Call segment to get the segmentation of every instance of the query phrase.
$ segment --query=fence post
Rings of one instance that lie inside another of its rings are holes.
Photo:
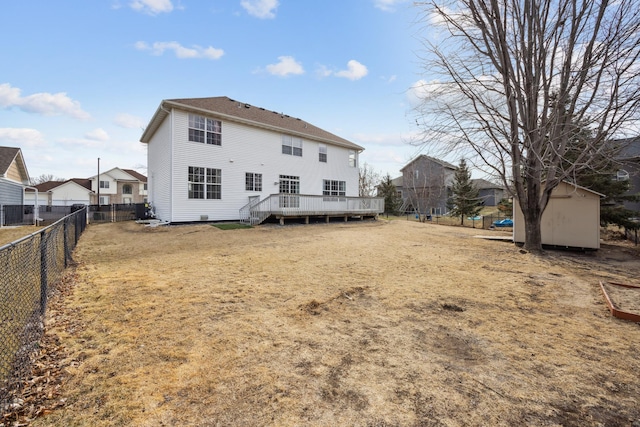
[[[64,257],[64,267],[67,268],[68,266],[69,253],[68,234],[68,219],[65,219],[63,223],[63,227]]]
[[[46,232],[42,231],[40,234],[40,261],[41,265],[40,294],[40,304],[41,314],[45,314],[47,299],[47,284],[48,280],[47,273],[47,251]]]

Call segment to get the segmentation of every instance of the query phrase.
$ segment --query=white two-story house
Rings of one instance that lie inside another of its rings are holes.
[[[148,144],[148,164],[149,198],[157,218],[167,222],[220,221],[246,220],[245,214],[253,218],[257,211],[262,211],[257,223],[269,216],[340,215],[354,214],[367,203],[358,198],[358,156],[363,147],[294,117],[223,97],[163,100],[142,135],[141,142]],[[381,206],[376,206],[369,211],[379,210]]]
[[[123,169],[116,167],[88,178],[92,192],[91,204],[109,205],[110,204],[124,204],[147,203],[147,177],[134,170],[128,169]]]

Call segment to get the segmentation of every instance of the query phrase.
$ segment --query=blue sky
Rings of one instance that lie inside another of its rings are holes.
[[[411,111],[412,86],[424,76],[418,55],[421,24],[416,23],[420,11],[408,0],[74,0],[3,1],[0,31],[0,145],[21,147],[31,177],[49,173],[59,178],[89,177],[96,174],[99,157],[101,172],[115,167],[135,169],[146,174],[146,148],[138,139],[162,99],[223,96],[300,118],[365,147],[360,159],[378,172],[399,176],[399,170],[417,151],[408,142],[418,129]]]

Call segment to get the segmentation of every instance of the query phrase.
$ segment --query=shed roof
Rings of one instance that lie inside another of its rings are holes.
[[[232,121],[307,138],[326,143],[354,149],[359,151],[364,150],[361,146],[315,126],[301,119],[289,116],[283,113],[269,110],[231,99],[225,96],[219,97],[176,99],[163,100],[141,137],[141,142],[149,143],[153,135],[169,113],[169,109],[174,108],[198,113]]]

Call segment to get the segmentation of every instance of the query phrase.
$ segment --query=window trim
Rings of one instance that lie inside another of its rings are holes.
[[[282,135],[282,154],[295,156],[298,157],[303,157],[303,140],[300,138],[294,137],[290,135]]]
[[[346,197],[346,181],[334,180],[323,179],[323,196]]]
[[[245,175],[245,191],[261,192],[263,187],[262,186],[262,174],[258,173],[246,172]]]
[[[211,145],[222,146],[222,121],[196,114],[188,113],[188,127],[187,140],[190,142],[202,143],[206,145]]]
[[[322,144],[319,144],[319,152],[318,150],[319,156],[319,162],[327,163],[327,157],[328,159],[327,150],[327,146],[328,145],[320,143]]]
[[[349,150],[348,153],[348,161],[349,167],[357,167],[357,154],[355,150]]]
[[[187,185],[187,196],[189,200],[218,200],[222,199],[222,171],[221,169],[192,166],[188,166]]]

